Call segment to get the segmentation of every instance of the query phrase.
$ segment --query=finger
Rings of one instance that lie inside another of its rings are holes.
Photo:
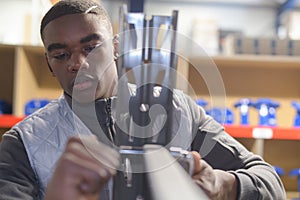
[[[200,166],[198,171],[195,171],[195,172],[192,177],[194,180],[201,181],[203,183],[209,182],[214,179],[214,173],[212,168],[207,162],[202,159],[198,162],[201,164],[199,164]]]
[[[74,188],[78,188],[79,192],[83,194],[97,194],[109,179],[111,177],[109,173],[107,172],[103,173],[102,171],[100,174],[101,166],[96,169],[93,167],[88,163],[81,164],[84,163],[74,155],[70,153],[67,153],[63,155],[59,164],[61,168],[63,165],[63,170],[64,170],[61,175],[65,178],[63,180],[67,181],[66,184],[70,186],[74,185]]]
[[[77,138],[79,137],[74,137],[69,140],[69,141],[66,148],[70,148],[67,150],[75,154],[82,159],[86,161],[91,161],[96,160],[103,165],[104,165],[109,168],[116,169],[117,166],[118,168],[119,162],[119,155],[116,151],[102,143],[101,143],[94,137],[85,137]]]
[[[191,153],[194,159],[194,170],[193,175],[201,171],[200,161],[201,157],[199,153],[195,151],[192,151]]]
[[[96,172],[103,178],[107,176],[115,174],[115,170],[117,166],[116,163],[114,165],[114,162],[118,162],[116,161],[112,161],[100,159],[97,159],[88,151],[86,149],[82,144],[76,142],[73,142],[69,143],[64,156],[66,157],[65,159],[69,160],[78,165],[86,168]],[[106,152],[102,152],[102,154],[104,153]]]
[[[100,177],[99,176],[99,175],[92,171],[84,170],[80,172],[81,174],[81,180],[78,186],[82,194],[98,194],[105,184],[109,179],[104,179]]]

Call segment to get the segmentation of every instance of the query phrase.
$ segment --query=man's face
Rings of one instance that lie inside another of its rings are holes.
[[[115,94],[114,93],[117,81],[117,73],[115,63],[113,59],[113,43],[111,34],[106,28],[102,21],[92,14],[74,14],[60,17],[50,22],[44,29],[44,45],[46,50],[47,58],[49,65],[64,91],[78,101],[83,103],[92,101],[96,99],[109,97]]]

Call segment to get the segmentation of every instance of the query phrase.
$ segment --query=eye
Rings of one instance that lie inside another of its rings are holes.
[[[86,54],[87,52],[87,54],[91,52],[95,49],[100,48],[102,45],[102,43],[100,43],[93,45],[89,45],[87,46],[83,49]]]
[[[57,53],[53,55],[53,59],[54,58],[58,60],[65,60],[69,58],[70,54],[66,52],[60,52],[62,53]]]

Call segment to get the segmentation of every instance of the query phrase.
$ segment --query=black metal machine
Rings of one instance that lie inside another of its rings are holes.
[[[119,77],[119,90],[118,98],[123,95],[125,99],[128,99],[129,121],[129,128],[124,131],[119,128],[115,137],[115,144],[119,147],[119,151],[121,155],[121,168],[117,173],[113,181],[113,200],[151,200],[202,199],[207,199],[203,192],[193,184],[188,174],[191,169],[193,160],[190,154],[186,151],[169,145],[172,139],[172,128],[173,91],[176,80],[177,57],[176,52],[176,36],[178,11],[173,11],[171,16],[152,16],[149,18],[143,13],[128,13],[126,5],[120,8],[120,24],[118,69]],[[135,88],[131,91],[127,86]],[[184,167],[179,166],[180,161]],[[118,107],[122,111],[122,105]]]

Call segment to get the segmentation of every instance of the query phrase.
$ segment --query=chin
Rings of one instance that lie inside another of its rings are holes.
[[[88,90],[86,91],[77,91],[79,92],[73,91],[73,96],[72,94],[73,99],[79,103],[90,103],[95,101],[95,92],[93,91]]]

